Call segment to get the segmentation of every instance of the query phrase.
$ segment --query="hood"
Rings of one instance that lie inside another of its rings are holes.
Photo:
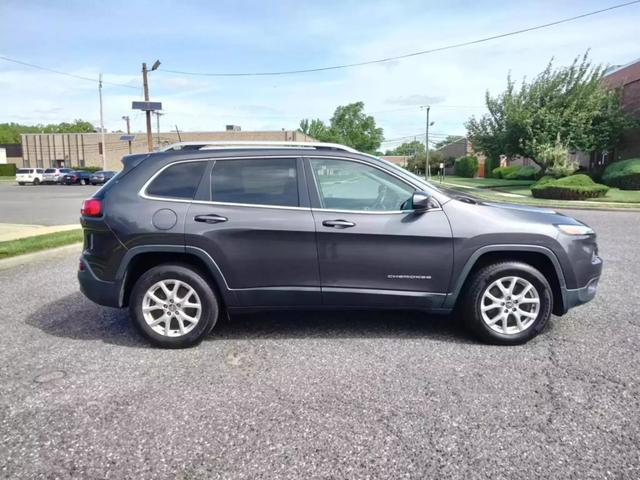
[[[526,212],[545,214],[560,214],[556,211],[548,208],[516,204],[503,203],[497,202],[479,202],[480,204],[492,207],[521,211]]]

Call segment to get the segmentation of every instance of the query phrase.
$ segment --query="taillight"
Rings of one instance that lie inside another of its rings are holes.
[[[81,215],[93,217],[97,217],[101,215],[102,211],[101,207],[102,207],[100,199],[91,198],[84,201],[82,205],[81,211]]]

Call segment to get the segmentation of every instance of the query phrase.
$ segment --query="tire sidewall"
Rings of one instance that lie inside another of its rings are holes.
[[[141,333],[155,345],[167,348],[184,348],[198,344],[211,330],[217,321],[219,309],[217,300],[213,291],[201,274],[193,269],[179,265],[163,265],[153,268],[143,274],[136,283],[132,291],[129,304],[130,315],[134,323]],[[178,337],[166,337],[154,331],[146,322],[142,313],[142,303],[147,290],[155,283],[169,279],[181,280],[191,286],[197,293],[202,303],[202,311],[200,320],[194,329],[185,335]]]
[[[494,343],[507,344],[521,344],[538,335],[545,327],[550,317],[553,306],[553,297],[549,283],[539,271],[529,265],[508,262],[487,270],[484,275],[480,274],[474,283],[472,299],[473,317],[473,329],[484,339]],[[540,307],[536,318],[531,326],[522,332],[510,335],[500,333],[493,330],[484,322],[480,308],[483,294],[488,286],[501,277],[518,276],[532,283],[540,296]]]

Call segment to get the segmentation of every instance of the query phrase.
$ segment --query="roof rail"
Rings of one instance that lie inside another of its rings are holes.
[[[321,150],[321,149],[336,150],[354,153],[362,153],[352,148],[344,145],[334,143],[316,142],[275,141],[190,141],[188,142],[180,142],[169,145],[160,150],[161,152],[187,150],[203,150],[232,148],[236,147],[249,148],[305,148]]]

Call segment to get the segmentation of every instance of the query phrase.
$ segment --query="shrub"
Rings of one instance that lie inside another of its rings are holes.
[[[14,176],[16,175],[16,171],[17,169],[15,164],[11,163],[6,163],[8,164],[0,164],[0,176]]]
[[[103,170],[102,167],[82,166],[76,166],[74,167],[69,167],[74,170],[79,171],[84,171],[92,173]]]
[[[640,158],[636,158],[615,162],[607,166],[602,175],[602,181],[609,186],[619,188],[623,190],[640,190]]]
[[[505,167],[498,167],[493,169],[492,173],[494,178],[502,178],[502,179],[506,178],[508,174],[514,173],[518,171],[520,167],[518,166],[507,166]]]
[[[537,174],[538,168],[537,170],[535,166],[522,166],[516,173],[516,177],[517,179],[526,180],[534,180]]]
[[[473,156],[464,156],[457,159],[454,164],[454,169],[455,175],[462,177],[470,178],[474,178],[478,171],[479,165],[477,157]]]
[[[556,179],[551,176],[542,177],[538,182],[531,187],[533,197],[540,198],[566,200],[581,200],[605,196],[609,189],[607,186],[595,183],[589,176],[582,174],[579,174]]]

